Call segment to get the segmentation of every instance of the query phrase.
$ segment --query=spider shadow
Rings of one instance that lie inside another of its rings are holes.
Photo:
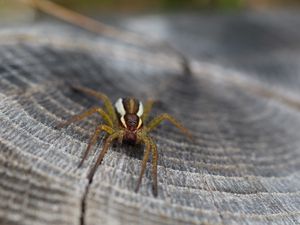
[[[113,151],[123,154],[125,154],[130,157],[137,159],[142,160],[144,153],[144,145],[140,144],[134,144],[134,145],[126,143],[119,143],[117,142],[113,144]]]

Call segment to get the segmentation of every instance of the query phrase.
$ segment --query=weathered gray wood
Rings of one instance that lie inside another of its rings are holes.
[[[192,64],[194,77],[186,77],[182,72],[179,58],[175,55],[135,48],[82,34],[75,30],[58,28],[47,23],[22,31],[2,31],[0,37],[0,224],[84,224],[88,225],[103,224],[300,224],[300,181],[299,176],[300,116],[296,100],[300,89],[294,88],[299,82],[299,69],[283,84],[278,82],[276,87],[269,85],[269,79],[275,82],[282,79],[274,69],[271,77],[260,78],[261,72],[247,71],[243,65],[237,62],[234,67],[242,66],[237,70],[224,66],[224,58],[220,57],[217,64],[194,60]],[[68,129],[56,130],[52,127],[62,120],[98,102],[80,94],[72,92],[67,86],[71,83],[77,83],[106,93],[114,100],[121,96],[133,95],[144,100],[149,96],[160,100],[153,113],[170,112],[194,132],[195,143],[188,142],[177,130],[166,123],[153,133],[159,147],[159,194],[157,198],[152,197],[150,163],[139,193],[133,191],[139,174],[142,149],[116,145],[108,152],[103,163],[98,169],[90,186],[86,179],[88,170],[101,149],[102,138],[82,168],[76,168],[98,118],[94,116],[83,122],[72,125]],[[293,54],[299,56],[299,49],[293,48]],[[292,104],[285,99],[293,99],[296,103]],[[292,50],[287,45],[286,52]],[[269,57],[277,58],[275,53]]]

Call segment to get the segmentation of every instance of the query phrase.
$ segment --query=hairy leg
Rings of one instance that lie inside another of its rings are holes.
[[[148,161],[151,150],[151,144],[149,138],[145,137],[147,136],[142,136],[141,139],[142,143],[143,141],[146,147],[146,152],[145,150],[144,155],[142,163],[140,175],[138,179],[137,185],[135,191],[137,192],[139,189],[144,173],[147,165],[147,161]]]
[[[146,125],[147,129],[148,133],[149,132],[157,127],[162,121],[167,120],[177,127],[177,128],[189,138],[192,139],[192,134],[180,123],[173,117],[170,115],[165,113],[161,115],[156,117]]]
[[[105,106],[110,117],[111,117],[114,124],[117,124],[117,115],[116,115],[114,107],[112,103],[108,97],[104,94],[91,89],[80,86],[72,86],[73,89],[77,91],[79,91],[83,93],[94,97],[103,101],[104,105]]]
[[[115,131],[112,128],[106,125],[105,125],[102,124],[98,126],[92,136],[89,142],[87,149],[86,149],[82,158],[80,162],[78,167],[81,167],[88,154],[89,153],[92,146],[97,142],[97,138],[98,138],[101,131],[104,131],[108,133],[109,134],[111,134]]]
[[[142,120],[145,122],[146,122],[148,118],[153,105],[155,101],[151,99],[149,99],[145,104],[144,108],[144,112],[142,116]]]
[[[157,181],[157,173],[158,157],[157,147],[156,145],[152,139],[150,139],[152,148],[152,177],[153,187],[152,185],[153,194],[156,198],[158,194]]]
[[[74,122],[76,122],[82,120],[87,117],[92,115],[93,114],[97,112],[101,115],[103,119],[109,126],[113,126],[112,120],[111,119],[104,110],[98,107],[93,107],[80,114],[73,116],[69,119],[68,120],[57,125],[56,128],[61,128],[70,124]]]
[[[91,183],[95,172],[98,167],[101,163],[104,157],[107,152],[109,147],[115,139],[116,139],[121,135],[123,135],[123,132],[116,132],[110,135],[109,135],[105,142],[102,150],[101,151],[100,155],[99,155],[95,164],[90,171],[88,177],[89,182]]]

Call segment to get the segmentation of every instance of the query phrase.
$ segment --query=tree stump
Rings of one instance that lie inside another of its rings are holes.
[[[214,20],[226,22],[219,17],[211,17],[197,34],[190,33],[191,41],[196,35],[202,42],[192,44],[177,33],[172,41],[191,58],[191,76],[182,71],[181,58],[174,54],[144,49],[82,33],[75,29],[52,23],[45,23],[26,28],[1,31],[0,39],[0,223],[5,225],[18,224],[26,225],[49,224],[54,225],[137,224],[184,224],[300,224],[300,199],[299,158],[300,152],[299,81],[299,42],[293,41],[300,34],[295,31],[294,37],[282,32],[280,28],[290,29],[290,21],[299,21],[299,16],[285,18],[286,23],[276,23],[275,17],[260,17],[256,14],[237,17],[225,16],[228,27],[213,27]],[[100,152],[104,136],[100,136],[97,144],[82,167],[78,169],[78,164],[87,145],[88,139],[101,119],[95,116],[60,130],[53,128],[61,121],[94,105],[102,105],[98,101],[70,89],[70,84],[79,84],[105,93],[114,101],[121,96],[134,96],[142,100],[152,97],[158,101],[151,116],[164,112],[172,114],[194,133],[195,142],[189,141],[167,122],[151,134],[157,143],[159,152],[158,181],[158,198],[153,197],[150,160],[139,192],[135,194],[134,189],[139,174],[143,147],[128,147],[117,144],[111,147],[90,185],[86,177],[91,166]],[[195,20],[175,20],[173,25],[193,29],[193,21],[202,21],[202,16]],[[215,46],[209,58],[206,53],[212,48],[209,42]],[[239,34],[239,27],[248,34]],[[264,49],[252,49],[256,44]],[[236,42],[229,39],[237,34]],[[272,28],[270,20],[278,27]],[[282,56],[294,56],[288,60]],[[217,50],[221,43],[226,46]]]

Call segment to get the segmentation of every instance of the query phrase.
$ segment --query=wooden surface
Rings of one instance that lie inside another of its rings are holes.
[[[188,77],[182,71],[180,60],[175,54],[137,48],[114,41],[92,36],[59,24],[45,23],[19,29],[2,30],[0,36],[0,224],[50,225],[142,224],[300,224],[300,192],[299,158],[300,152],[299,75],[299,35],[293,28],[299,21],[299,16],[282,14],[280,24],[274,15],[247,15],[234,17],[206,17],[206,22],[201,18],[159,18],[169,22],[169,40],[191,58],[193,77]],[[82,168],[77,167],[90,136],[99,118],[93,117],[62,130],[55,130],[54,126],[60,121],[99,102],[73,91],[68,87],[72,82],[104,92],[114,101],[121,96],[132,95],[144,100],[150,97],[160,100],[152,114],[168,112],[180,120],[194,133],[195,142],[189,142],[173,127],[166,123],[153,133],[159,149],[159,165],[158,169],[159,193],[157,198],[152,197],[150,164],[138,193],[133,192],[139,173],[142,154],[142,148],[128,148],[118,145],[113,146],[96,172],[93,182],[89,185],[86,178],[89,169],[101,149],[103,137],[101,136],[95,150],[88,158]],[[143,21],[138,19],[125,21],[122,25],[137,29]],[[194,26],[197,20],[199,27]]]

